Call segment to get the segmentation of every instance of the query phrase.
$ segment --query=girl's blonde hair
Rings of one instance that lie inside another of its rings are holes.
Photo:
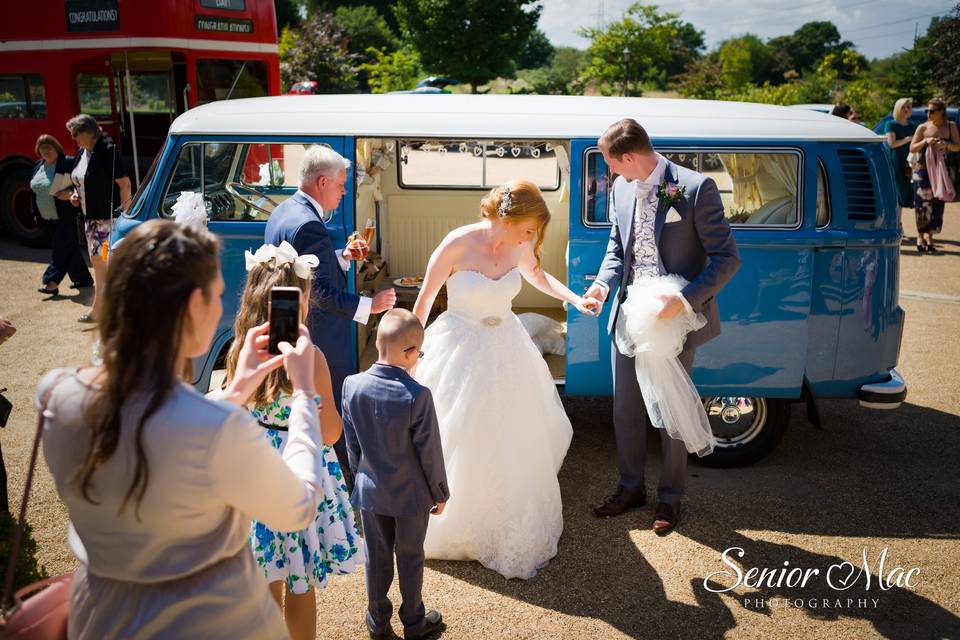
[[[894,108],[892,114],[894,120],[896,120],[899,114],[901,109],[906,105],[910,105],[912,109],[913,102],[912,98],[905,97],[898,99],[895,103]]]
[[[494,188],[481,200],[480,207],[481,217],[488,219],[495,219],[499,218],[511,223],[515,223],[524,219],[533,218],[538,221],[537,236],[534,246],[534,252],[539,266],[541,259],[541,250],[551,215],[540,190],[534,183],[526,180],[516,180]]]
[[[247,332],[252,328],[268,321],[272,288],[280,286],[297,287],[304,293],[303,299],[308,299],[311,288],[312,278],[305,279],[297,276],[292,263],[286,263],[279,266],[275,266],[275,259],[268,263],[256,265],[249,271],[234,325],[234,339],[226,359],[226,380],[231,380],[235,374],[240,352]],[[270,373],[252,395],[249,401],[257,407],[276,401],[283,393],[292,393],[292,386],[284,368],[280,367]],[[304,316],[306,309],[301,309]]]

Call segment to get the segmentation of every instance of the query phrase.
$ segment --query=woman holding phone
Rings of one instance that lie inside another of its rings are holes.
[[[230,384],[217,394],[220,400],[202,396],[189,385],[191,359],[207,352],[222,313],[223,281],[218,260],[219,242],[209,231],[153,219],[132,230],[113,253],[98,329],[103,355],[102,366],[54,371],[43,378],[38,391],[38,405],[45,407],[44,455],[71,521],[69,542],[80,563],[72,583],[69,623],[70,637],[285,638],[288,632],[247,544],[251,517],[280,530],[298,530],[314,520],[323,489],[317,481],[325,472],[315,390],[315,350],[303,326],[295,344],[281,343],[282,355],[270,357],[266,350],[268,325],[253,326],[241,339]],[[266,442],[256,421],[241,406],[281,363],[291,387],[288,441],[282,457]]]

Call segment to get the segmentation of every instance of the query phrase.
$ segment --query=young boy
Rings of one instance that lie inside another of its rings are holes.
[[[386,313],[379,324],[376,343],[380,358],[368,371],[345,378],[342,406],[344,432],[351,466],[355,471],[355,487],[350,501],[360,511],[366,549],[366,585],[368,596],[367,624],[371,638],[386,638],[393,606],[387,596],[393,577],[394,552],[396,556],[402,602],[399,612],[406,640],[428,637],[441,625],[441,613],[432,610],[426,613],[421,596],[424,560],[423,544],[430,514],[440,515],[449,497],[437,418],[430,390],[416,382],[409,373],[418,361],[425,331],[416,316],[404,309],[395,309]]]

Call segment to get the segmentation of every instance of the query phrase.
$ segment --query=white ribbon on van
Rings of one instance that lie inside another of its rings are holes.
[[[687,334],[706,326],[706,318],[701,314],[682,311],[670,319],[657,318],[664,306],[659,296],[676,296],[689,283],[682,276],[672,274],[661,276],[640,276],[628,287],[626,300],[621,306],[615,334],[616,345],[624,355],[634,358],[637,379],[651,423],[658,428],[665,429],[670,437],[683,441],[688,451],[701,457],[712,453],[716,443],[699,394],[677,357],[682,351]]]

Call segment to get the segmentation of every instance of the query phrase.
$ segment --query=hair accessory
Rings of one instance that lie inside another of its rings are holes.
[[[271,260],[275,268],[288,263],[292,263],[297,276],[303,279],[310,278],[312,269],[318,266],[319,262],[318,257],[312,254],[299,255],[293,246],[284,240],[279,247],[271,244],[264,244],[253,253],[248,250],[245,251],[245,265],[248,272],[258,265],[270,266]]]
[[[201,193],[195,192],[182,191],[172,208],[175,222],[185,226],[191,226],[205,229],[207,227],[208,219],[205,202]]]
[[[498,215],[502,218],[506,216],[509,210],[513,205],[513,203],[509,187],[504,186],[501,191],[502,197],[498,210]]]

